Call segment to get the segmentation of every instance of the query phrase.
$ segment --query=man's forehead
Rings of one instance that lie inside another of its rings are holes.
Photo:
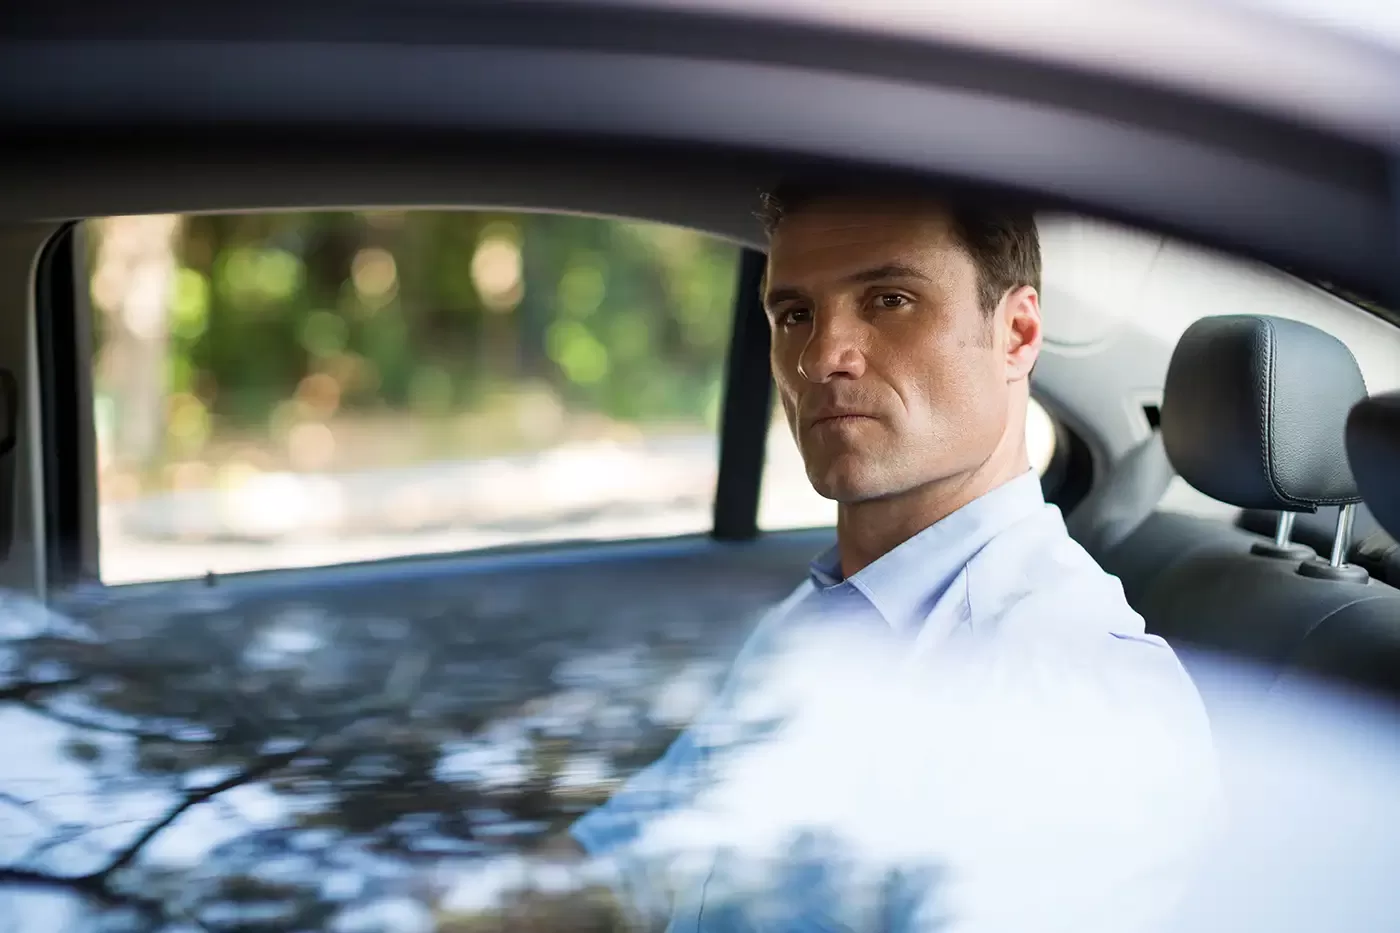
[[[892,263],[925,267],[925,274],[934,274],[947,260],[947,254],[958,247],[951,234],[950,216],[938,204],[870,198],[834,198],[803,205],[782,219],[771,239],[768,257],[769,283],[790,278],[839,277],[877,265]]]
[[[945,205],[929,198],[861,195],[830,195],[810,198],[790,207],[785,211],[777,232],[809,233],[850,228],[909,229],[926,229],[932,231],[947,231],[951,215]]]

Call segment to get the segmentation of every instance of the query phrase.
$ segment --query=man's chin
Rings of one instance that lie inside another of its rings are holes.
[[[926,484],[881,474],[878,470],[829,469],[824,473],[814,476],[809,473],[809,478],[815,491],[822,497],[844,505],[854,505],[898,498],[921,488]]]
[[[871,477],[843,472],[830,471],[821,477],[812,479],[813,489],[823,497],[841,504],[850,505],[882,498],[890,493]]]

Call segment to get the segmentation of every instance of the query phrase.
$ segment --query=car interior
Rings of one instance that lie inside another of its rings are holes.
[[[195,13],[168,12],[166,42],[136,42],[110,14],[89,32],[34,13],[0,56],[0,123],[18,131],[0,164],[0,588],[12,617],[1,620],[0,732],[27,738],[0,778],[0,802],[45,786],[82,803],[32,819],[41,836],[0,859],[0,882],[74,891],[91,904],[230,928],[249,909],[276,928],[320,928],[435,859],[530,849],[660,753],[702,702],[757,619],[790,592],[832,538],[835,506],[813,494],[770,387],[758,195],[788,172],[815,166],[1025,200],[1036,207],[1043,251],[1045,343],[1034,374],[1028,444],[1045,492],[1078,542],[1119,581],[1130,604],[1186,661],[1223,655],[1253,666],[1263,691],[1302,675],[1394,698],[1400,692],[1399,293],[1393,286],[1393,165],[1369,143],[1221,101],[1029,62],[1001,70],[982,51],[911,60],[909,43],[767,21],[732,24],[564,4],[544,23],[497,4],[478,22],[431,10],[398,20],[369,4],[322,36],[319,18],[245,23],[240,40],[222,46]],[[118,468],[140,431],[182,454],[147,470]],[[492,373],[509,412],[462,401],[474,367]],[[1004,127],[1029,126],[1043,145],[1021,160]],[[406,363],[358,383],[380,347]],[[256,430],[219,433],[239,403]],[[337,419],[362,398],[361,436]],[[510,443],[483,439],[496,422],[509,423]]]

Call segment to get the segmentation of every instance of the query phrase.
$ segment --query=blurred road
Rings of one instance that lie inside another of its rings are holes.
[[[525,456],[428,464],[412,468],[341,474],[255,474],[236,488],[180,492],[104,506],[100,533],[102,578],[108,583],[177,579],[252,570],[318,566],[407,555],[441,553],[550,540],[656,537],[706,531],[710,527],[717,458],[715,438],[702,435],[651,439],[635,444],[579,444]],[[791,439],[776,433],[769,446],[763,513],[765,527],[811,527],[834,523],[834,505],[812,492]]]

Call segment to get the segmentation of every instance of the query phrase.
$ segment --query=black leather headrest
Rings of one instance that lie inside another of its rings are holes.
[[[1364,380],[1355,359],[1345,345],[1327,333],[1301,322],[1266,316],[1232,315],[1199,319],[1188,328],[1175,349],[1168,370],[1161,413],[1161,428],[1167,453],[1178,474],[1204,495],[1241,508],[1308,512],[1320,506],[1355,502],[1360,498],[1345,455],[1345,423],[1352,406],[1366,396]]]
[[[1400,466],[1400,392],[1391,392],[1363,400],[1353,408],[1346,422],[1346,444],[1349,461],[1361,493],[1374,517],[1392,536],[1400,537]]]

